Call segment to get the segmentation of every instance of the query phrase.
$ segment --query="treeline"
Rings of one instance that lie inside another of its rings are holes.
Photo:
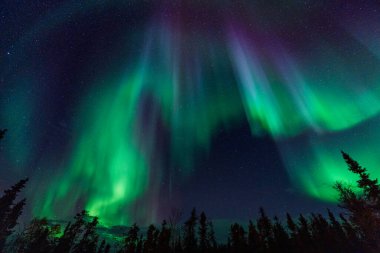
[[[328,209],[326,216],[319,214],[312,214],[306,217],[302,215],[293,218],[289,213],[283,221],[276,217],[272,218],[267,216],[262,208],[259,212],[259,217],[254,221],[250,221],[245,226],[235,223],[230,226],[228,239],[226,243],[221,243],[216,240],[212,221],[202,212],[198,215],[194,208],[190,216],[183,224],[179,224],[179,215],[163,221],[160,226],[150,225],[144,233],[140,233],[140,228],[135,224],[125,231],[125,236],[120,240],[104,239],[98,232],[98,218],[89,216],[86,211],[79,212],[73,220],[64,226],[57,224],[51,224],[46,218],[40,219],[34,219],[22,230],[16,231],[17,222],[25,204],[25,199],[17,200],[18,195],[25,186],[28,179],[21,180],[9,189],[0,198],[0,252],[39,253],[106,253],[110,252],[129,253],[168,253],[172,252],[185,253],[276,253],[282,252],[332,253],[345,252],[349,253],[374,252],[380,252],[380,188],[377,179],[371,179],[366,169],[362,167],[348,155],[342,152],[343,157],[347,164],[349,170],[358,176],[357,190],[338,182],[335,187],[339,194],[339,205],[344,212],[337,217]],[[4,135],[6,130],[0,130],[0,140]]]

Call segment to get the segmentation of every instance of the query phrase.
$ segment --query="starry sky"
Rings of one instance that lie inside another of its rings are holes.
[[[380,162],[379,153],[380,95],[380,4],[375,1],[224,1],[127,1],[46,1],[4,1],[0,2],[0,127],[10,129],[1,145],[0,162],[0,188],[4,188],[26,175],[31,179],[26,192],[28,203],[26,215],[65,219],[82,208],[99,217],[104,224],[146,224],[159,221],[176,209],[188,213],[193,206],[203,210],[212,218],[242,220],[255,216],[259,207],[263,206],[271,214],[322,212],[328,207],[335,208],[337,195],[331,186],[337,181],[353,184],[356,178],[349,174],[339,152],[343,149],[364,165],[375,176],[380,176],[376,167]]]

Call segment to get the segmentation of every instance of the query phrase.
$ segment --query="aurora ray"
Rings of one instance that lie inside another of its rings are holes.
[[[2,64],[4,98],[0,102],[0,119],[7,126],[18,126],[4,143],[9,149],[6,158],[1,158],[1,163],[13,169],[0,174],[15,177],[28,170],[28,166],[39,168],[29,195],[33,202],[33,214],[54,217],[68,217],[78,208],[84,208],[107,224],[149,223],[156,220],[163,208],[160,204],[163,197],[175,201],[174,193],[162,186],[161,182],[173,177],[181,183],[190,178],[196,168],[199,157],[208,152],[220,128],[227,129],[248,120],[253,137],[270,136],[276,143],[292,182],[303,192],[318,199],[334,201],[330,186],[337,180],[353,181],[345,172],[344,165],[339,159],[339,149],[347,150],[373,168],[379,159],[369,157],[365,149],[376,150],[379,137],[375,132],[380,110],[380,77],[379,38],[368,31],[380,26],[379,20],[372,16],[354,27],[347,14],[344,22],[332,21],[322,5],[316,3],[309,10],[297,3],[290,4],[279,13],[259,1],[255,3],[244,1],[240,4],[212,1],[205,3],[186,1],[177,4],[164,2],[114,1],[81,4],[69,1],[36,22],[15,43],[21,53],[14,59]],[[68,29],[70,36],[78,37],[78,43],[71,45],[69,39],[57,47],[44,45],[56,36],[66,34]],[[61,57],[34,57],[46,48],[52,54],[59,52]],[[43,154],[34,150],[45,145],[47,150],[62,142],[63,146]],[[60,75],[60,67],[70,65],[64,73],[75,72],[80,76]],[[47,175],[50,181],[42,186],[37,182]],[[47,79],[56,75],[64,79],[49,83]],[[92,31],[95,35],[79,33],[75,28]],[[53,101],[58,105],[47,112],[43,111]],[[112,18],[116,20],[104,28],[101,23]],[[58,126],[50,124],[57,119],[64,118]],[[78,58],[76,52],[93,52]],[[320,27],[313,27],[313,18],[320,22]],[[44,133],[32,134],[38,129],[49,129]],[[109,52],[97,55],[97,47]],[[32,40],[38,44],[25,50]],[[63,98],[63,88],[65,92],[71,98]],[[92,23],[93,17],[98,17],[99,21]],[[380,176],[378,172],[372,170],[374,176]],[[145,14],[136,18],[134,13]]]

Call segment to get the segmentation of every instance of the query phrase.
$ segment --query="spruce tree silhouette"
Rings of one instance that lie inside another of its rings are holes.
[[[197,242],[195,231],[197,223],[198,217],[197,217],[195,208],[194,208],[191,213],[190,218],[185,222],[184,227],[184,243],[183,241],[184,247],[184,251],[187,253],[192,253],[196,251],[198,247]]]
[[[348,248],[352,250],[352,252],[358,252],[360,248],[361,249],[364,248],[362,244],[363,243],[357,230],[351,222],[347,220],[345,216],[342,214],[339,215],[345,234],[347,239],[345,243],[346,243],[346,248]]]
[[[272,245],[274,239],[273,236],[273,228],[272,223],[270,219],[266,214],[263,208],[260,208],[259,210],[260,216],[257,221],[257,226],[259,234],[262,239],[263,247],[265,248],[269,248],[270,245]]]
[[[259,234],[254,223],[250,220],[248,226],[248,235],[247,242],[248,250],[251,252],[260,252],[265,248],[261,241]]]
[[[328,241],[331,245],[330,248],[335,252],[336,252],[340,249],[346,248],[345,247],[345,243],[348,239],[341,225],[335,217],[333,213],[328,209],[328,213],[329,221],[330,225],[328,233],[330,238]]]
[[[20,192],[25,186],[28,180],[28,178],[21,180],[9,189],[5,190],[3,196],[0,197],[0,252],[2,252],[5,246],[6,241],[8,237],[12,234],[13,230],[17,224],[17,220],[21,214],[26,201],[25,199],[20,200],[19,202],[15,202],[17,197]],[[0,141],[4,138],[7,129],[2,129],[0,132]]]
[[[217,247],[217,242],[215,237],[215,233],[213,224],[211,220],[210,220],[206,223],[208,223],[208,227],[207,238],[209,245],[209,252],[214,252],[216,251],[218,246]]]
[[[181,230],[180,223],[182,215],[182,211],[176,208],[172,208],[168,221],[168,225],[171,233],[170,240],[170,246],[174,252],[180,252],[182,251],[181,238]]]
[[[369,174],[366,169],[359,165],[357,161],[353,160],[348,154],[342,151],[342,155],[345,161],[349,167],[349,170],[359,176],[359,180],[357,181],[358,185],[358,187],[362,189],[363,191],[363,195],[362,197],[366,200],[368,205],[375,210],[378,211],[380,206],[380,188],[378,183],[378,179],[370,179]]]
[[[311,235],[312,235],[312,240],[316,242],[315,245],[315,251],[318,252],[329,252],[331,242],[330,244],[331,237],[329,224],[325,218],[321,215],[312,213],[311,216],[309,223]]]
[[[357,181],[357,187],[361,190],[359,193],[355,193],[352,188],[344,185],[340,182],[336,183],[335,188],[339,193],[340,206],[348,212],[350,222],[354,225],[354,227],[364,240],[365,246],[369,251],[380,252],[380,188],[377,179],[371,179],[366,168],[360,166],[358,162],[353,159],[346,153],[341,151],[343,158],[348,166],[348,169],[359,177]]]
[[[82,237],[79,241],[73,248],[73,253],[96,253],[97,246],[99,237],[97,233],[96,232],[96,227],[98,223],[98,219],[99,218],[95,217],[89,222],[85,222],[83,226],[84,226],[84,231]]]
[[[289,241],[289,237],[288,234],[283,226],[277,217],[274,217],[273,232],[273,245],[270,247],[273,249],[272,251],[277,253],[282,252],[284,253],[291,252]]]
[[[170,242],[171,232],[167,225],[167,223],[165,219],[162,223],[161,230],[158,237],[157,248],[157,252],[159,253],[163,253],[170,252]]]
[[[199,219],[199,228],[198,232],[199,236],[199,250],[201,253],[205,253],[209,248],[210,246],[207,235],[208,231],[208,221],[206,216],[204,212],[201,212]]]
[[[51,252],[54,246],[56,239],[57,235],[60,233],[61,229],[60,225],[49,225],[48,220],[45,218],[40,219],[34,218],[28,226],[22,233],[17,243],[17,252],[28,253],[46,253]]]
[[[150,225],[148,228],[146,238],[144,242],[143,252],[146,253],[152,253],[156,251],[157,245],[158,236],[159,232],[154,225]]]
[[[119,251],[121,252],[130,253],[136,253],[139,239],[139,231],[140,231],[139,227],[135,224],[134,223],[130,229],[129,227],[129,230],[126,237],[125,237],[123,250]]]
[[[237,223],[233,223],[235,224],[231,225],[230,232],[230,242],[231,252],[238,253],[242,252],[246,252],[247,249],[246,244],[246,238],[245,234],[246,234],[243,227]]]
[[[62,236],[59,240],[57,245],[54,250],[55,253],[62,253],[71,252],[71,249],[75,247],[75,244],[79,237],[82,233],[83,232],[86,221],[85,220],[88,215],[86,211],[84,210],[83,210],[74,217],[74,223],[69,222],[65,228],[65,229]]]
[[[14,185],[9,189],[4,191],[3,197],[0,197],[0,253],[3,250],[7,239],[12,233],[14,228],[17,224],[17,221],[22,212],[26,200],[25,199],[15,202],[17,197],[20,192],[25,186],[28,180],[29,179],[23,179]]]
[[[312,248],[312,249],[316,248],[312,246],[313,241],[311,237],[311,233],[309,223],[305,217],[301,214],[300,214],[298,218],[299,227],[298,232],[298,242],[299,242],[298,246],[301,251],[302,252],[306,251],[307,248]]]

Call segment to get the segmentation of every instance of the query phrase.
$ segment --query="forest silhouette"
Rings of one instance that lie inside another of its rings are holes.
[[[168,220],[164,220],[160,226],[150,225],[143,234],[138,225],[134,224],[125,230],[125,235],[121,238],[103,238],[99,232],[99,221],[97,217],[92,217],[84,210],[74,216],[73,220],[64,225],[51,223],[47,218],[33,218],[25,228],[16,232],[19,218],[26,203],[26,199],[18,199],[19,193],[27,186],[28,179],[22,179],[4,192],[0,199],[0,252],[41,253],[105,253],[109,252],[132,253],[168,253],[172,252],[185,253],[275,253],[279,252],[292,253],[330,253],[345,252],[349,253],[374,252],[380,252],[380,187],[377,179],[372,179],[366,169],[361,166],[346,153],[342,152],[343,158],[348,166],[348,170],[358,176],[357,189],[339,182],[334,187],[339,194],[339,205],[343,212],[337,216],[329,210],[325,215],[320,214],[302,215],[296,217],[286,214],[286,220],[268,217],[263,208],[259,209],[259,216],[255,221],[251,221],[246,225],[235,223],[230,226],[228,239],[226,243],[222,243],[216,240],[212,221],[202,211],[199,215],[194,208],[189,217],[183,224],[179,224],[180,213],[174,213]],[[4,137],[6,130],[0,130],[0,140]]]

